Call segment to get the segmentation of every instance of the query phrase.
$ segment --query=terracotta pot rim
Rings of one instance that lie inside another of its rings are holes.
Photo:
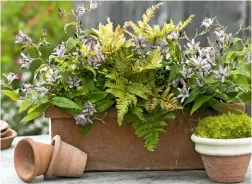
[[[45,179],[49,179],[49,178],[53,177],[53,175],[55,168],[57,159],[59,156],[60,151],[61,147],[61,142],[62,144],[61,137],[58,135],[57,135],[52,139],[51,144],[52,145],[54,146],[54,149],[50,164],[49,165],[47,172],[44,175]]]
[[[15,130],[11,129],[8,130],[11,132],[11,135],[6,137],[1,137],[1,140],[13,139],[17,136],[17,132]]]
[[[25,178],[25,176],[19,174],[18,170],[16,168],[17,173],[21,179],[27,182],[29,182],[35,179],[37,175],[37,174],[39,171],[39,167],[41,163],[40,162],[39,154],[36,148],[35,141],[32,140],[34,139],[29,138],[25,138],[21,140],[19,141],[21,142],[25,142],[31,146],[33,152],[34,158],[34,168],[33,172],[29,175],[28,174]]]
[[[6,130],[7,128],[8,130],[8,123],[2,120],[0,120],[1,125],[0,128],[1,131],[0,132],[2,132]]]
[[[235,139],[212,139],[199,137],[194,134],[191,136],[191,140],[195,143],[195,150],[199,153],[204,155],[219,156],[234,156],[239,155],[250,154],[252,151],[252,139],[251,137],[247,138]]]

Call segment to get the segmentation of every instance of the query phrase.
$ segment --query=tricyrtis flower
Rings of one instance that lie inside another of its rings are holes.
[[[212,64],[215,65],[215,51],[213,47],[203,47],[197,50],[199,57],[202,57],[200,58],[205,59]]]
[[[69,88],[74,88],[75,87],[76,88],[80,86],[81,82],[81,80],[75,76],[71,77],[72,76],[68,76],[67,84],[69,85]]]
[[[216,74],[215,79],[221,79],[221,82],[224,83],[225,79],[225,78],[229,77],[229,74],[228,67],[223,68],[222,66],[219,66],[219,70],[215,71],[212,71]]]
[[[39,96],[39,97],[43,97],[48,93],[48,89],[47,89],[44,87],[35,87],[35,90],[38,92]]]
[[[201,26],[203,26],[207,28],[211,27],[213,25],[214,21],[214,20],[216,17],[212,18],[206,18],[202,21]]]
[[[59,71],[58,69],[54,69],[50,68],[45,74],[45,81],[50,82],[48,83],[53,83],[57,81],[57,80],[61,78],[61,74],[60,76]]]
[[[86,6],[82,3],[80,4],[78,4],[76,10],[78,18],[79,17],[80,17],[86,13],[87,11],[87,10]]]
[[[183,103],[185,99],[189,97],[189,92],[190,88],[185,88],[187,87],[183,88],[185,87],[181,88],[177,88],[178,92],[179,90],[179,96],[178,94],[177,98],[181,98],[181,103]]]
[[[25,83],[21,89],[20,88],[21,92],[22,92],[26,94],[27,95],[28,95],[32,94],[33,86],[32,84],[28,83],[26,83],[26,85]]]
[[[200,42],[196,42],[195,44],[195,39],[192,39],[190,43],[189,41],[187,44],[188,50],[192,51],[196,51],[200,49]]]
[[[81,114],[74,116],[75,121],[76,119],[76,124],[78,124],[82,126],[84,126],[88,123],[93,123],[92,119],[95,113],[97,112],[95,108],[95,104],[93,104],[89,102],[85,104],[84,105],[84,109]]]
[[[173,40],[177,40],[179,37],[179,33],[177,32],[173,32],[171,33],[166,37],[169,39]]]
[[[51,54],[58,56],[56,57],[60,57],[59,58],[64,56],[66,51],[66,47],[64,42],[61,43],[63,44],[60,44],[53,50],[56,51]]]
[[[180,72],[184,78],[191,78],[191,77],[193,73],[193,72],[192,68],[187,67],[183,66],[182,71],[180,71]]]
[[[30,56],[30,54],[26,55],[22,53],[21,54],[22,58],[18,59],[18,63],[21,64],[21,69],[29,69],[31,64],[33,60]]]
[[[92,66],[94,69],[98,69],[105,60],[104,54],[100,52],[97,52],[97,54],[93,56],[90,56],[92,57],[88,60],[88,64]]]
[[[94,0],[91,0],[90,3],[90,10],[95,10],[98,6],[98,2]]]
[[[20,30],[16,36],[15,44],[16,43],[22,43],[26,45],[33,43],[32,42],[31,38],[26,34],[22,31]]]
[[[133,38],[133,42],[135,45],[135,50],[143,49],[147,47],[147,45],[145,43],[147,39],[144,37],[143,36],[141,33],[138,37]]]
[[[216,28],[214,32],[216,36],[216,39],[217,43],[224,44],[231,41],[232,39],[232,33],[227,34],[226,32],[225,34],[225,29],[223,28]]]
[[[90,51],[98,51],[100,46],[99,43],[100,42],[98,42],[94,39],[90,37],[86,37],[82,38],[83,43],[85,44]]]
[[[11,85],[14,80],[19,78],[18,77],[16,74],[15,74],[11,72],[10,71],[7,75],[5,74],[2,75],[5,76],[8,82],[8,85]]]
[[[211,70],[212,68],[211,64],[206,60],[208,59],[203,59],[202,57],[198,57],[196,58],[192,58],[193,63],[191,64],[193,64],[195,68],[193,69],[200,71],[200,73],[203,77],[203,72],[205,75],[206,76],[207,76],[213,71]]]

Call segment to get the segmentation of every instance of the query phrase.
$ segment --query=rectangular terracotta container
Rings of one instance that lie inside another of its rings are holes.
[[[142,139],[137,137],[131,124],[124,125],[119,127],[117,123],[116,112],[114,109],[108,111],[106,117],[104,118],[105,124],[99,121],[97,121],[86,136],[82,136],[80,133],[80,129],[73,118],[68,114],[56,108],[50,108],[45,114],[45,116],[51,119],[51,128],[50,132],[52,138],[56,135],[61,135],[62,140],[86,152],[88,156],[86,171],[102,171],[125,170],[174,170],[197,169],[205,169],[199,154],[195,152],[194,145],[190,138],[192,133],[191,131],[199,117],[202,117],[216,114],[216,112],[211,110],[205,110],[199,113],[196,113],[191,116],[187,113],[180,112],[176,113],[176,119],[172,120],[168,120],[168,125],[165,129],[166,133],[161,133],[159,144],[155,152],[148,152],[144,147]]]

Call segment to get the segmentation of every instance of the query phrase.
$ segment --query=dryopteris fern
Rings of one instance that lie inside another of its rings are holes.
[[[164,90],[161,89],[155,90],[154,94],[153,92],[153,97],[152,97],[147,101],[146,101],[145,105],[145,109],[149,112],[151,112],[155,110],[158,106],[159,105],[164,110],[169,111],[167,112],[172,111],[180,109],[182,109],[182,106],[180,106],[176,98],[173,93],[170,92],[170,88],[168,88]]]
[[[162,65],[161,63],[163,59],[163,57],[160,52],[161,51],[157,49],[153,51],[152,51],[148,57],[144,59],[136,61],[136,63],[132,66],[134,67],[132,67],[135,72],[141,72],[145,70],[157,69],[163,66]]]
[[[108,89],[106,91],[114,95],[117,99],[117,105],[116,105],[118,112],[118,121],[119,125],[122,125],[124,117],[124,116],[128,111],[131,106],[132,108],[137,105],[137,97],[139,98],[146,99],[146,101],[151,94],[151,90],[146,86],[140,83],[137,83],[130,81],[123,77],[115,74],[111,74],[106,76],[109,80],[107,81],[105,85]]]
[[[164,128],[167,124],[166,122],[161,120],[160,118],[164,115],[168,113],[167,112],[161,111],[157,111],[153,113],[143,114],[143,110],[139,107],[136,108],[132,110],[132,112],[137,118],[135,118],[133,122],[133,126],[135,130],[135,134],[139,137],[143,138],[144,140],[144,147],[149,151],[154,151],[157,146],[159,139],[160,133],[165,132]]]

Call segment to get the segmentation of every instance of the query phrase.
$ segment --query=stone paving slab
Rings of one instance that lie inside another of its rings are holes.
[[[92,172],[84,173],[83,177],[75,179],[71,178],[55,178],[51,180],[44,180],[42,176],[36,178],[32,183],[58,184],[212,184],[213,182],[209,181],[207,176],[204,170],[191,170],[187,171],[138,171],[130,172],[126,171],[120,172]],[[16,144],[22,137],[17,137],[14,142],[11,148],[1,151],[0,176],[0,184],[18,184],[25,183],[18,176],[15,171],[13,157],[14,148]],[[49,143],[49,136],[45,135],[41,136],[31,136],[34,140],[40,142]],[[251,184],[251,163],[249,170],[243,184]]]

